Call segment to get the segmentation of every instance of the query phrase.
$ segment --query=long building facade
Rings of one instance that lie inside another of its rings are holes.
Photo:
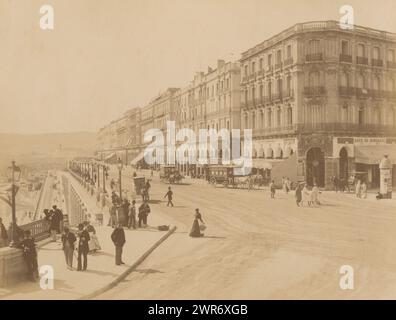
[[[278,181],[284,176],[290,176],[294,180],[305,180],[310,184],[316,183],[320,186],[329,186],[334,175],[344,180],[354,173],[360,175],[372,186],[377,186],[379,182],[378,161],[387,153],[396,162],[396,89],[395,85],[396,77],[395,53],[396,49],[396,35],[389,33],[356,26],[352,29],[343,30],[336,21],[324,21],[298,24],[244,52],[241,59],[242,75],[242,104],[241,117],[243,127],[253,129],[254,140],[253,161],[257,169],[271,169],[272,178]]]
[[[171,88],[153,99],[149,104],[139,110],[139,126],[135,130],[124,131],[126,116],[99,130],[98,144],[104,150],[113,150],[125,145],[126,139],[122,132],[138,137],[133,143],[133,149],[140,153],[144,148],[143,137],[145,131],[151,128],[165,128],[167,120],[175,120],[177,129],[190,128],[197,133],[200,128],[226,129],[253,129],[253,171],[279,183],[284,175],[295,181],[305,180],[310,184],[317,183],[320,187],[329,186],[333,176],[346,180],[352,174],[361,175],[373,188],[379,184],[379,161],[385,153],[396,165],[396,34],[358,26],[351,29],[342,29],[336,21],[322,21],[297,24],[242,53],[240,61],[228,62],[219,60],[215,69],[208,68],[207,72],[198,72],[188,85],[179,89]],[[179,169],[185,174],[203,175],[203,168],[183,164]]]

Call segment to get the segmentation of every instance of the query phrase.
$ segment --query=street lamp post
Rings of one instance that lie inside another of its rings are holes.
[[[15,161],[12,161],[12,166],[10,167],[11,171],[11,198],[12,220],[12,224],[11,228],[12,234],[12,239],[10,245],[11,247],[15,247],[18,245],[19,239],[17,239],[17,235],[16,228],[17,224],[16,213],[16,199],[17,187],[15,184],[15,182],[19,181],[20,175],[20,168],[15,165]],[[17,175],[14,173],[18,172],[19,174]]]
[[[117,165],[119,173],[119,186],[120,200],[122,200],[122,185],[121,176],[123,165],[122,161],[120,160],[122,159],[118,159],[118,163]]]

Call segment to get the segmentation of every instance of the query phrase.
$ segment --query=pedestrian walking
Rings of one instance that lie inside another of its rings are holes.
[[[122,255],[123,247],[126,241],[125,238],[125,233],[123,227],[121,223],[118,223],[117,227],[114,229],[111,235],[111,238],[115,246],[115,264],[118,265],[125,264],[122,260]]]
[[[62,211],[55,205],[53,205],[53,208],[54,214],[56,217],[56,219],[58,224],[57,229],[57,233],[61,233],[63,229],[63,221],[64,217]]]
[[[118,223],[117,220],[117,211],[116,204],[115,206],[114,204],[110,206],[109,211],[110,218],[109,219],[108,226],[115,228],[116,224]]]
[[[143,202],[140,206],[139,208],[138,219],[138,227],[142,227],[142,223],[145,226],[147,226],[147,218],[151,210],[147,202]]]
[[[94,226],[91,225],[89,221],[84,221],[83,224],[84,224],[84,228],[88,233],[90,237],[90,239],[88,243],[89,249],[89,253],[98,251],[96,250],[101,250],[101,246],[100,246],[98,238],[96,235],[96,231],[94,227]]]
[[[0,248],[5,247],[8,245],[8,234],[6,229],[2,221],[2,219],[0,216]]]
[[[168,190],[164,197],[164,198],[167,197],[168,199],[167,206],[171,205],[172,207],[174,206],[172,201],[173,199],[173,190],[172,192],[171,187],[168,187]]]
[[[57,241],[57,233],[59,229],[59,222],[58,217],[59,217],[55,212],[54,210],[50,210],[50,225],[49,229],[53,243]]]
[[[361,198],[361,183],[360,179],[358,179],[355,187],[355,194],[357,198]]]
[[[115,182],[113,178],[112,178],[110,182],[110,187],[112,191],[115,187]]]
[[[285,189],[287,195],[291,189],[291,183],[289,178],[287,177],[286,176],[285,185]]]
[[[363,181],[361,185],[361,198],[366,199],[367,197],[367,186],[365,182]]]
[[[20,246],[23,251],[23,255],[27,268],[29,280],[35,281],[38,275],[38,271],[37,254],[36,246],[34,240],[31,236],[31,231],[29,230],[25,230],[24,233],[24,238],[21,243]]]
[[[88,256],[89,249],[89,245],[88,245],[90,238],[89,234],[85,229],[84,231],[84,226],[81,222],[78,226],[78,262],[77,271],[85,271],[87,268],[88,260],[87,256]]]
[[[76,236],[71,232],[70,231],[68,227],[64,227],[63,233],[61,238],[62,242],[62,248],[64,252],[67,267],[69,270],[73,270],[73,256],[75,248]]]
[[[130,230],[131,226],[134,230],[136,227],[136,206],[135,208],[136,201],[134,200],[132,200],[131,206],[129,208],[129,216],[128,227]]]
[[[302,200],[302,188],[301,184],[298,184],[296,188],[295,193],[296,202],[297,206],[300,206],[300,204]]]
[[[309,191],[307,187],[307,184],[304,184],[302,190],[302,199],[300,203],[301,206],[304,206],[305,203],[309,205],[310,205],[310,195]]]
[[[276,190],[275,187],[274,180],[272,180],[269,186],[270,189],[271,199],[274,199]]]
[[[319,189],[316,183],[315,183],[311,191],[310,198],[312,204],[320,205],[319,197],[319,193],[320,193]]]
[[[201,229],[200,227],[199,220],[203,225],[204,223],[204,222],[198,208],[194,210],[196,211],[195,212],[193,224],[189,235],[191,237],[203,237],[204,235],[205,234],[201,233]]]

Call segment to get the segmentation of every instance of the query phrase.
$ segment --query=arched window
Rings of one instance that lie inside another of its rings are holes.
[[[291,106],[290,105],[287,109],[287,123],[288,125],[292,125],[293,123],[293,111]]]
[[[249,128],[248,120],[248,116],[246,112],[245,114],[244,117],[245,118],[244,120],[245,126],[245,128]]]
[[[341,121],[345,123],[348,122],[348,106],[346,103],[342,106],[341,113]]]
[[[395,80],[392,78],[390,78],[388,82],[388,89],[389,91],[394,92],[395,90]]]
[[[267,89],[268,97],[271,101],[272,93],[272,84],[270,80],[267,85]]]
[[[272,113],[271,109],[268,109],[267,118],[267,127],[270,128],[271,128],[272,124]]]
[[[360,57],[365,57],[365,45],[363,44],[358,44],[357,49],[357,56]]]
[[[311,87],[315,87],[319,86],[319,72],[317,71],[311,71],[309,74],[309,86]]]
[[[380,51],[379,47],[374,47],[373,50],[373,59],[379,60],[380,58]]]
[[[276,116],[277,118],[277,127],[281,127],[281,118],[282,112],[280,106],[277,110]]]
[[[349,77],[348,73],[344,72],[342,72],[341,75],[341,86],[344,87],[349,87]]]
[[[357,79],[357,87],[361,89],[364,89],[366,87],[365,78],[363,74],[358,74]]]
[[[379,76],[375,75],[373,79],[373,89],[377,91],[380,90],[380,80]]]
[[[378,107],[374,107],[373,112],[373,118],[374,124],[378,124],[380,123],[379,114],[379,109]]]
[[[255,129],[256,119],[255,112],[252,112],[252,129]]]
[[[309,41],[309,54],[316,54],[320,52],[320,41],[316,39],[314,39]]]
[[[364,109],[363,107],[359,107],[358,114],[358,124],[360,125],[364,124]]]

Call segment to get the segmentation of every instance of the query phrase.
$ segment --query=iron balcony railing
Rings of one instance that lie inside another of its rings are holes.
[[[304,95],[308,97],[319,96],[325,95],[326,93],[325,87],[323,86],[311,86],[309,87],[304,87]]]
[[[274,135],[283,134],[290,134],[296,132],[298,126],[294,124],[290,124],[292,125],[270,127],[260,128],[255,128],[252,133],[253,137],[264,136]]]
[[[275,70],[281,69],[282,67],[282,63],[280,62],[278,63],[276,63],[275,66]]]
[[[372,59],[371,62],[372,66],[381,67],[383,66],[383,60],[377,59]]]
[[[353,63],[352,62],[352,57],[351,55],[341,54],[340,53],[339,60],[341,62]]]
[[[379,133],[394,133],[396,129],[395,125],[366,124],[352,123],[348,122],[344,123],[338,122],[321,122],[317,123],[302,123],[297,125],[297,132],[319,132],[317,131],[325,132],[356,132]]]
[[[368,65],[368,58],[364,57],[356,56],[356,63],[359,64],[364,65]]]
[[[288,66],[293,64],[293,58],[287,58],[289,59],[285,59],[284,62],[284,66]]]
[[[355,88],[351,87],[341,86],[339,88],[339,94],[342,96],[351,96],[355,95]]]
[[[396,68],[396,62],[391,61],[387,61],[387,67],[390,68]]]
[[[312,54],[307,54],[306,56],[306,60],[307,62],[322,61],[323,59],[323,54],[321,53],[314,53]]]

